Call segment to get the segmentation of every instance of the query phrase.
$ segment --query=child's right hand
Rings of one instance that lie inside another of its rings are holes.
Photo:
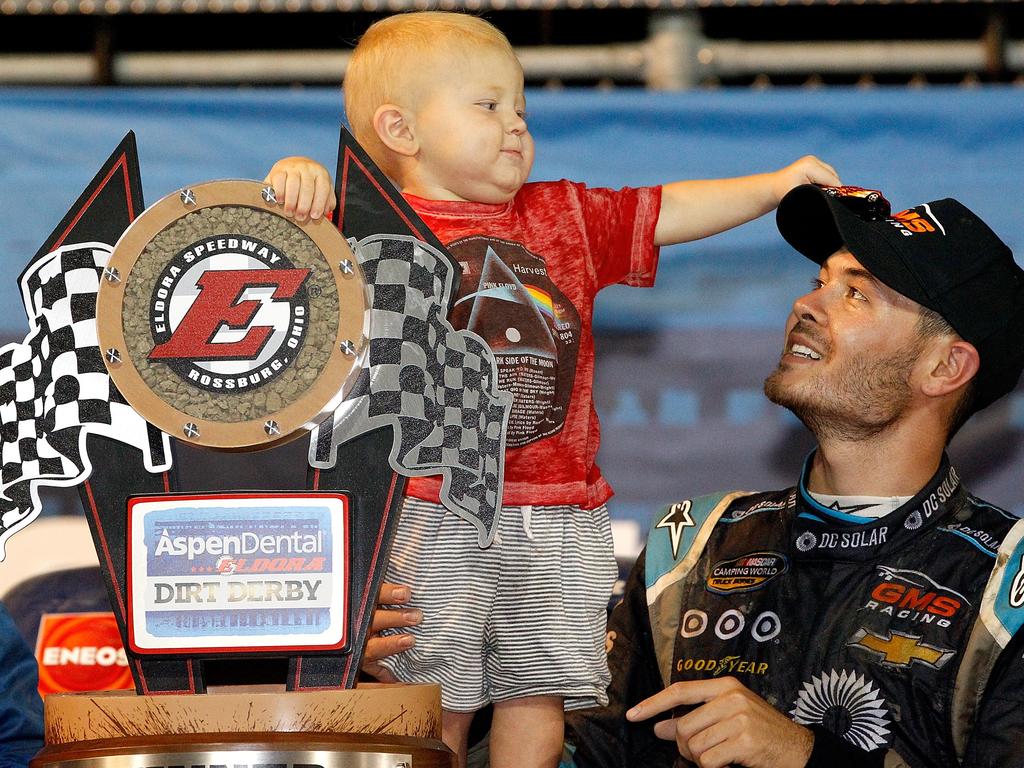
[[[788,192],[797,186],[809,183],[830,186],[839,186],[841,182],[835,169],[815,156],[807,155],[771,174],[772,180],[772,191],[776,206]]]
[[[299,155],[278,160],[271,168],[264,180],[274,187],[278,200],[284,203],[283,213],[300,224],[310,220],[317,220],[330,214],[336,206],[336,200],[330,175],[326,168],[314,160]]]

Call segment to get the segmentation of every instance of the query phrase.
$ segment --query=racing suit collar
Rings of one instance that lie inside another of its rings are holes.
[[[956,471],[944,453],[937,471],[921,491],[899,508],[881,518],[858,517],[825,507],[814,500],[807,490],[807,483],[814,452],[805,461],[799,484],[790,542],[794,557],[801,559],[854,560],[869,560],[900,548],[959,508],[966,494]]]

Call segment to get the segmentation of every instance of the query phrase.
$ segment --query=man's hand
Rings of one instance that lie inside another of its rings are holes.
[[[278,200],[283,202],[285,216],[294,218],[297,223],[304,223],[311,219],[315,221],[329,214],[337,206],[330,175],[326,168],[310,158],[296,156],[284,158],[276,162],[263,180],[274,187]]]
[[[411,593],[408,586],[384,583],[381,588],[363,658],[362,671],[383,682],[398,682],[393,674],[379,663],[380,659],[405,651],[414,645],[415,639],[409,634],[392,634],[385,636],[380,635],[380,630],[414,626],[419,624],[422,619],[422,612],[415,608],[389,608],[385,606],[398,606],[408,601]]]
[[[837,186],[841,184],[838,174],[833,167],[814,156],[808,155],[775,172],[772,186],[776,199],[776,205],[785,194],[795,187],[803,184],[810,183],[831,186]]]
[[[755,768],[804,768],[813,748],[814,737],[811,731],[793,722],[735,679],[727,677],[699,681],[679,682],[639,703],[627,712],[627,719],[634,722],[644,720],[682,705],[701,705],[682,716],[656,723],[653,730],[659,738],[676,741],[680,754],[703,768],[720,768],[734,764]]]

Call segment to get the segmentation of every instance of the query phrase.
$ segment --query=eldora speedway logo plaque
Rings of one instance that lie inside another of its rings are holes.
[[[124,398],[151,423],[174,437],[208,447],[243,450],[262,448],[291,439],[317,423],[340,403],[363,346],[366,294],[363,276],[342,234],[326,219],[301,225],[284,216],[271,188],[256,181],[219,181],[200,184],[165,197],[143,213],[118,240],[103,276],[97,300],[98,337],[107,369]]]

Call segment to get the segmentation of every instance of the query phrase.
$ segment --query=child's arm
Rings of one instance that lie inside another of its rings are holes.
[[[316,220],[328,215],[335,209],[336,201],[330,175],[326,168],[316,161],[305,157],[295,156],[281,159],[272,166],[264,181],[273,185],[279,201],[283,202],[285,214],[300,223],[305,223],[308,219]]]
[[[674,182],[663,186],[661,207],[655,233],[655,244],[661,246],[696,240],[730,229],[760,216],[776,208],[784,195],[795,186],[806,183],[815,183],[835,186],[841,184],[833,167],[812,156],[805,156],[792,164],[774,172],[749,176],[715,180],[698,180]]]

